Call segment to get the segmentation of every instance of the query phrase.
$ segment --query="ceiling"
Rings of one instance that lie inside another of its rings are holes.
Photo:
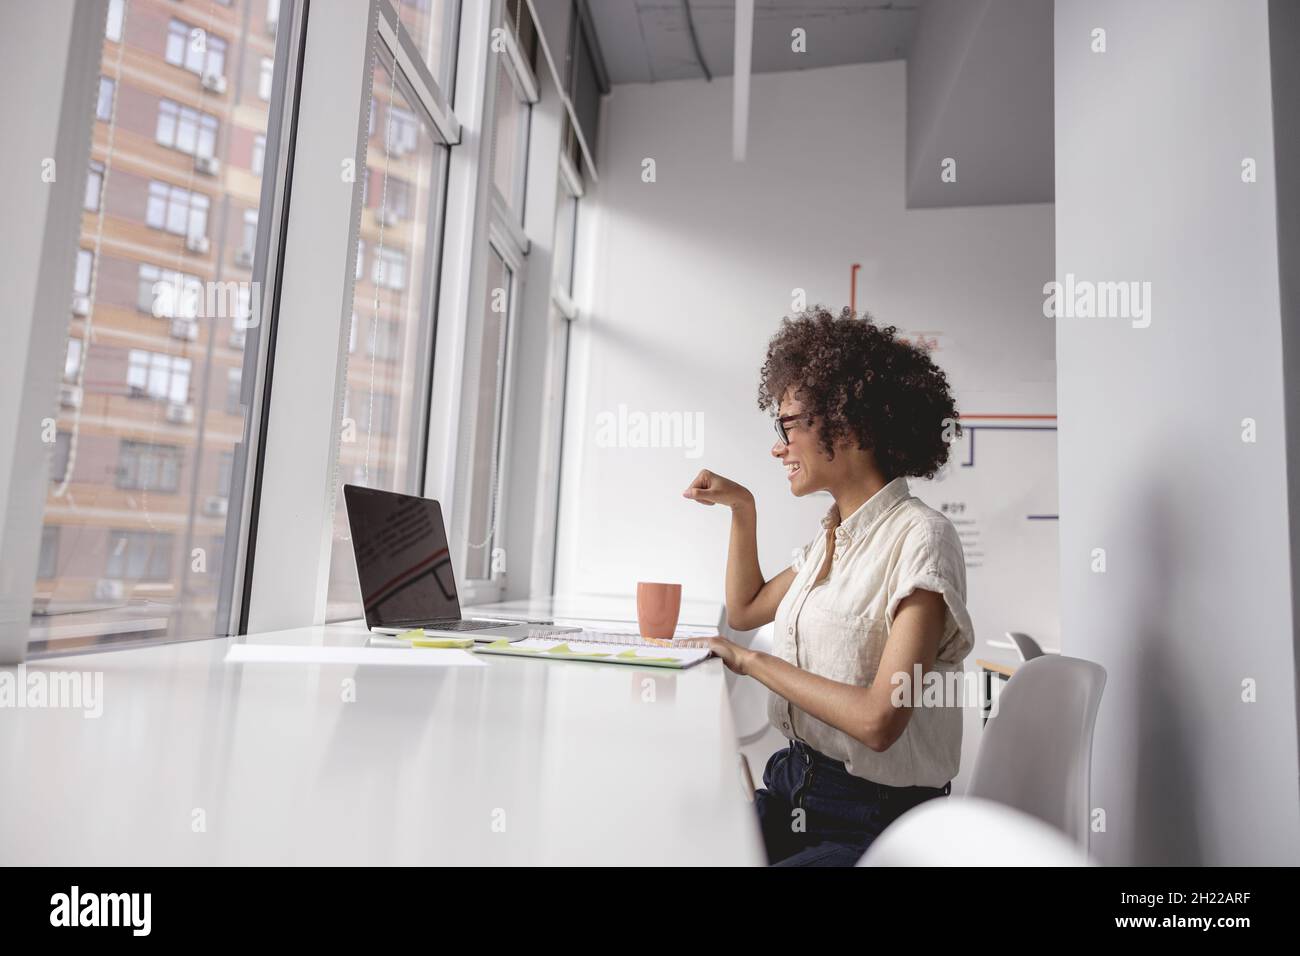
[[[731,75],[734,67],[734,0],[589,0],[588,6],[611,83],[640,83]],[[755,0],[752,69],[756,74],[906,58],[921,0]],[[799,26],[806,32],[806,52],[792,52],[792,31]],[[691,20],[700,54],[691,38]]]

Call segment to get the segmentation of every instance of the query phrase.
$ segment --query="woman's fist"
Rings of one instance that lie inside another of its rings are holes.
[[[706,470],[701,470],[682,495],[705,505],[721,504],[733,508],[739,505],[752,505],[754,500],[751,492],[740,484]]]

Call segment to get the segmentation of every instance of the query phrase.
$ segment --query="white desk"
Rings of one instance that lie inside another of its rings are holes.
[[[754,810],[742,791],[722,663],[713,659],[681,673],[579,662],[544,662],[494,657],[482,668],[423,668],[329,665],[226,665],[223,659],[232,638],[30,662],[26,670],[103,671],[103,716],[89,720],[78,710],[0,708],[0,864],[760,864],[764,861]],[[253,643],[361,644],[365,629],[355,623],[250,636]],[[343,679],[356,679],[356,702],[343,702]],[[193,832],[196,808],[204,811],[207,832]],[[645,678],[654,680],[655,701],[644,702]]]
[[[545,597],[521,599],[472,606],[461,609],[463,616],[531,620],[578,620],[590,622],[589,626],[596,630],[602,622],[617,623],[637,622],[636,595],[555,595]],[[725,607],[722,601],[683,599],[678,624],[684,626],[719,628],[725,633]]]

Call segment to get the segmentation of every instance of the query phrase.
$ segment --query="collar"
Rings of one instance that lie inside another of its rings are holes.
[[[822,527],[828,531],[833,529],[837,539],[843,541],[854,539],[870,530],[877,520],[901,501],[910,496],[910,490],[905,476],[899,476],[887,483],[846,518],[841,519],[837,503],[833,503],[821,521]]]

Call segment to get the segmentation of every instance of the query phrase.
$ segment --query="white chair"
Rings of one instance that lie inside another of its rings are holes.
[[[1015,645],[1022,661],[1027,661],[1041,656],[1045,653],[1042,648],[1034,638],[1021,632],[1007,632],[1006,635]]]
[[[1086,852],[1089,834],[1091,753],[1095,723],[1106,678],[1105,669],[1093,662],[1057,655],[1043,655],[1021,664],[998,696],[996,714],[986,723],[966,796],[988,799],[1025,812],[1060,830]]]
[[[725,674],[738,741],[742,746],[754,743],[763,737],[769,728],[767,709],[769,693],[766,687],[756,679],[739,677],[728,670]],[[731,639],[749,648],[771,654],[774,646],[774,625],[770,623],[755,630],[747,637],[737,633],[731,634]]]
[[[951,796],[928,800],[899,817],[875,839],[857,865],[867,867],[910,866],[1084,866],[1093,864],[1081,848],[1058,830],[1029,815],[1000,803],[979,798]]]

